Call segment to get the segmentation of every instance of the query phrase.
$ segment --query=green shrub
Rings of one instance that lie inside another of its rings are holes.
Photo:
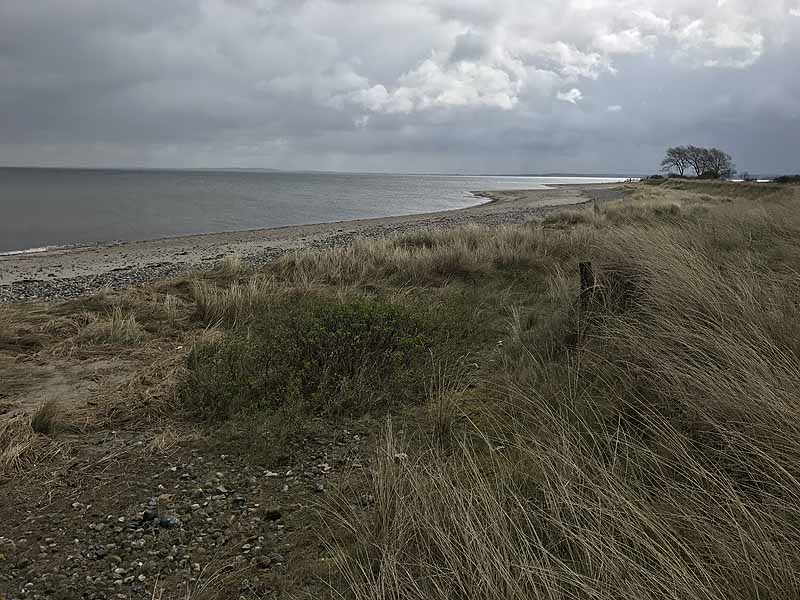
[[[652,185],[660,185],[668,181],[668,178],[658,174],[648,176],[641,179],[641,182]]]
[[[423,396],[419,370],[425,366],[427,344],[414,320],[396,306],[380,302],[364,301],[341,303],[324,299],[308,297],[272,307],[258,316],[248,327],[235,329],[218,340],[197,345],[188,358],[188,372],[180,389],[185,406],[197,417],[206,421],[225,420],[235,415],[253,411],[267,413],[279,411],[290,405],[298,411],[314,415],[355,415],[376,409],[385,409],[397,403],[416,401]]]

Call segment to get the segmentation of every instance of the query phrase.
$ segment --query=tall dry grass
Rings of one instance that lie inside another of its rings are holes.
[[[12,416],[6,416],[0,423],[0,483],[4,483],[18,477],[22,479],[30,475],[31,468],[38,464],[52,460],[61,455],[68,455],[68,445],[41,434],[35,430],[32,419],[23,414],[17,414]],[[53,427],[49,432],[55,431],[58,427]]]
[[[4,420],[0,425],[0,481],[9,474],[22,469],[26,457],[36,445],[36,437],[28,421],[22,416]]]
[[[261,310],[268,310],[270,303],[279,299],[286,290],[278,285],[273,278],[257,275],[243,282],[236,282],[226,287],[201,279],[195,280],[192,285],[192,296],[195,302],[197,315],[205,322],[211,324],[225,323],[231,325],[248,321]]]
[[[217,268],[217,272],[225,276],[236,277],[246,274],[249,270],[241,256],[235,255],[226,255],[219,264]]]
[[[568,233],[550,230],[543,223],[535,222],[526,226],[491,227],[472,225],[454,229],[424,231],[409,235],[357,242],[350,246],[329,250],[305,251],[283,257],[275,264],[274,271],[282,280],[300,284],[307,288],[320,285],[370,287],[375,285],[390,286],[420,286],[441,285],[454,281],[472,280],[494,273],[499,269],[535,267],[544,268],[588,251],[594,234],[592,229],[584,227]]]
[[[589,239],[601,286],[593,303],[577,304],[577,276],[570,282],[560,267],[552,272],[541,316],[512,311],[504,357],[484,397],[483,416],[473,419],[474,429],[453,446],[403,446],[390,427],[376,456],[372,482],[375,510],[365,513],[343,502],[329,516],[345,532],[331,548],[340,574],[341,597],[358,599],[657,598],[791,598],[800,595],[800,374],[800,218],[796,193],[762,195],[725,186],[687,190],[680,187],[644,191],[645,207],[630,199],[594,213],[549,222],[568,238]],[[695,197],[702,193],[713,193],[713,203]]]
[[[181,306],[180,301],[174,294],[165,294],[162,302],[164,314],[168,322],[173,325],[177,324],[181,316]]]
[[[81,340],[98,344],[134,344],[139,342],[145,337],[145,333],[136,318],[134,312],[125,312],[121,306],[114,306],[106,318],[88,315],[89,321],[80,334]]]

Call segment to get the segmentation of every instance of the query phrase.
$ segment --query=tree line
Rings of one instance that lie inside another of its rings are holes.
[[[737,172],[730,155],[717,148],[704,148],[689,145],[669,148],[661,164],[662,171],[669,173],[676,171],[679,176],[686,176],[686,172],[692,170],[697,178],[720,179],[732,178]]]

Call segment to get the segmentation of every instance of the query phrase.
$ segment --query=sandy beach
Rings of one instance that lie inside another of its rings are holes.
[[[209,267],[227,255],[237,255],[253,265],[265,263],[287,252],[303,248],[326,248],[349,244],[355,239],[384,236],[421,228],[446,228],[468,223],[494,225],[521,223],[563,206],[619,198],[623,192],[621,184],[558,185],[544,190],[523,190],[474,192],[476,196],[488,199],[484,204],[459,210],[375,219],[348,221],[226,233],[205,234],[163,239],[95,245],[0,257],[0,302],[58,299],[76,297],[105,287],[120,288]]]

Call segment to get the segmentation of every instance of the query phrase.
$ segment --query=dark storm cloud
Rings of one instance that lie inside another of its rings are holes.
[[[680,143],[719,144],[735,155],[739,165],[752,171],[799,171],[800,83],[793,75],[800,53],[800,6],[781,0],[668,0],[586,0],[529,2],[522,0],[181,0],[164,3],[148,0],[0,1],[0,164],[192,166],[229,166],[471,172],[600,171],[653,172],[664,145]]]
[[[450,56],[450,60],[454,62],[465,61],[479,61],[486,55],[489,49],[485,39],[480,35],[472,31],[468,31],[456,37]]]

